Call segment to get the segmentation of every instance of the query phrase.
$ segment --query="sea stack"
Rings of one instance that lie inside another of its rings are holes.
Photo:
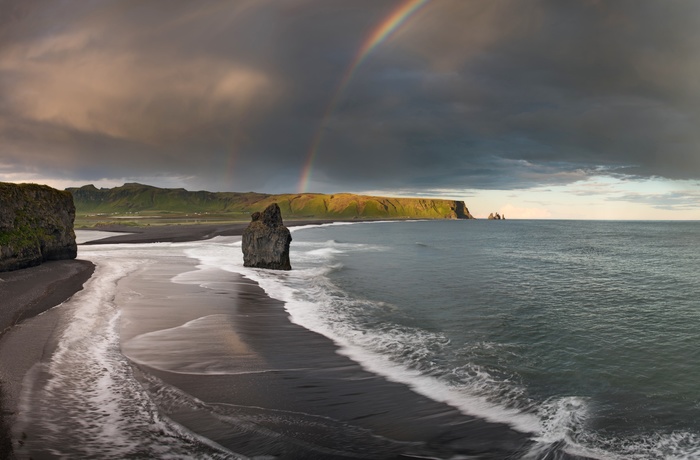
[[[488,219],[489,220],[504,220],[505,218],[504,214],[502,217],[497,211],[494,215],[494,213],[489,214]]]
[[[280,209],[276,202],[266,208],[262,213],[256,212],[252,214],[252,221],[244,231],[242,237],[242,249],[244,257],[244,266],[249,267],[279,270],[291,270],[291,265],[289,257],[289,249],[292,239],[290,231],[284,226]]]
[[[14,270],[37,265],[49,260],[74,259],[77,255],[77,248],[74,230],[75,208],[72,196],[69,192],[57,190],[44,185],[0,183],[0,272]]]

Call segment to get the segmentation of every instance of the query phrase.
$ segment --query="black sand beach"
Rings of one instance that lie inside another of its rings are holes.
[[[50,308],[59,304],[81,289],[85,281],[89,279],[94,270],[94,265],[90,262],[79,260],[48,261],[38,266],[20,270],[0,273],[0,297],[2,301],[2,307],[0,311],[0,335],[9,328]]]
[[[402,384],[392,382],[364,370],[357,363],[337,353],[337,346],[329,339],[290,322],[283,303],[267,296],[257,284],[239,276],[229,282],[236,284],[234,320],[236,336],[247,347],[239,349],[242,371],[236,375],[194,375],[161,371],[144,366],[147,372],[199,399],[208,406],[205,410],[171,406],[168,415],[176,421],[234,451],[248,456],[271,455],[282,458],[447,458],[458,454],[479,458],[519,458],[532,447],[527,435],[514,431],[505,425],[489,423],[462,414],[454,408],[418,395]]]
[[[118,235],[102,239],[89,241],[83,244],[91,245],[96,244],[141,243],[174,242],[182,242],[204,240],[220,236],[240,236],[248,225],[248,221],[244,223],[222,224],[165,225],[137,227],[118,225],[99,226],[99,231],[124,233],[124,235]],[[333,222],[328,220],[301,220],[297,221],[285,221],[287,227],[310,225],[318,225]]]
[[[365,370],[358,364],[338,353],[338,347],[329,339],[292,323],[284,309],[284,303],[271,298],[255,283],[239,275],[221,272],[218,281],[228,288],[219,290],[170,283],[167,288],[168,303],[158,306],[158,328],[178,326],[197,317],[190,306],[194,302],[205,304],[212,314],[226,314],[233,326],[228,340],[233,363],[240,363],[240,372],[215,375],[192,374],[156,369],[143,363],[134,364],[134,372],[165,415],[191,430],[233,451],[247,456],[268,455],[278,458],[448,458],[520,458],[533,448],[529,434],[520,433],[503,424],[491,423],[463,414],[454,408],[419,395],[403,384],[391,382]],[[83,260],[48,264],[32,269],[0,275],[3,299],[13,299],[3,319],[8,326],[59,303],[81,288],[92,272],[92,264]],[[57,320],[50,315],[43,315],[35,330],[18,333],[11,329],[0,346],[0,373],[12,383],[6,415],[16,409],[17,386],[32,364],[50,355],[51,324]],[[141,233],[118,236],[90,243],[200,240],[211,236],[240,234],[245,226],[184,227],[153,227]],[[126,283],[130,290],[164,289],[155,281],[167,281],[176,273],[195,265],[184,260],[181,268],[153,265]],[[134,336],[149,331],[148,312],[126,306],[122,334],[122,347]],[[552,446],[530,458],[575,458]],[[166,397],[174,388],[198,399],[198,404],[178,404],[178,398]],[[32,341],[43,345],[28,354],[13,353],[31,336]]]
[[[0,458],[8,458],[11,452],[10,431],[11,415],[16,411],[21,383],[25,373],[49,351],[45,349],[52,328],[33,328],[29,343],[22,343],[17,347],[17,341],[7,341],[7,333],[19,324],[60,304],[82,288],[94,271],[94,265],[90,262],[79,260],[49,261],[41,265],[16,271],[0,273],[0,355],[0,407],[2,411],[2,420],[0,420]]]

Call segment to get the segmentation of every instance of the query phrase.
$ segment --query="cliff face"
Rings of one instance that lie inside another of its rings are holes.
[[[376,218],[383,219],[407,218],[428,219],[466,219],[473,218],[463,201],[421,198],[401,198],[370,196],[341,193],[331,195],[317,194],[277,195],[261,200],[260,204],[275,200],[286,215],[301,217],[316,217],[348,219]]]
[[[33,266],[48,260],[73,259],[77,256],[77,248],[73,226],[75,215],[75,208],[71,194],[42,185],[30,184],[13,184],[0,182],[0,272]]]
[[[454,201],[454,207],[455,217],[458,219],[474,219],[473,215],[471,215],[464,201]]]

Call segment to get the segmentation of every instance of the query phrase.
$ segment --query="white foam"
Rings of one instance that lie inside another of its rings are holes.
[[[318,228],[336,226],[340,226],[353,225],[357,223],[353,222],[332,222],[330,223],[316,224],[312,224],[299,226],[295,226],[289,227],[290,232],[294,232],[302,230]]]
[[[685,431],[677,431],[670,433],[653,433],[642,436],[636,436],[625,439],[582,430],[572,430],[565,436],[566,446],[565,451],[574,455],[606,460],[642,460],[655,459],[678,460],[695,460],[700,458],[700,435]]]
[[[584,398],[576,397],[570,397],[554,398],[547,401],[539,407],[539,413],[542,423],[543,430],[537,440],[546,443],[550,443],[571,438],[571,433],[581,431],[585,422],[588,417],[588,403]]]

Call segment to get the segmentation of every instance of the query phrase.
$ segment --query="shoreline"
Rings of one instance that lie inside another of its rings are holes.
[[[166,415],[196,433],[202,434],[236,452],[243,446],[249,455],[266,454],[268,448],[277,452],[291,452],[309,458],[405,458],[417,456],[461,453],[486,458],[520,457],[534,446],[529,434],[515,431],[507,425],[489,422],[462,413],[453,407],[418,394],[405,384],[392,382],[366,370],[358,363],[337,353],[338,346],[326,337],[291,322],[282,302],[268,296],[256,282],[241,275],[226,272],[226,283],[236,286],[225,302],[233,302],[233,330],[247,352],[232,352],[235,362],[243,366],[264,367],[231,375],[191,375],[159,369],[130,360],[139,379],[147,390],[154,377],[143,377],[144,372],[199,399],[221,417],[216,417],[190,407],[160,406]],[[248,224],[237,226],[216,226],[219,234],[210,236],[209,229],[199,228],[193,234],[183,227],[164,232],[162,227],[138,234],[121,235],[94,241],[88,244],[137,243],[163,241],[195,241],[218,236],[239,235]],[[43,315],[16,336],[26,344],[30,340],[38,342],[30,356],[11,358],[14,368],[25,372],[52,352],[51,339],[61,313],[56,309],[54,315]],[[63,292],[68,297],[81,289],[94,270],[93,263],[84,261],[64,261],[91,265],[90,274],[79,284],[65,285]],[[546,452],[539,452],[538,458],[548,455],[558,459],[576,458],[561,451],[558,446],[545,446]],[[267,433],[281,433],[280,437],[270,437],[245,428],[257,424],[264,415]],[[35,267],[57,277],[58,266],[47,265]],[[332,222],[288,222],[289,227]],[[231,419],[232,412],[240,423],[236,425],[221,421]],[[0,355],[0,372],[8,368]],[[149,285],[147,276],[134,282]],[[122,336],[122,346],[130,339]],[[279,419],[281,413],[287,421]]]
[[[284,302],[271,297],[254,281],[241,274],[212,267],[195,269],[196,261],[155,260],[145,269],[127,276],[119,284],[129,294],[120,305],[122,325],[120,335],[122,353],[130,360],[135,376],[166,417],[232,452],[247,456],[280,455],[284,458],[437,458],[449,457],[456,454],[475,455],[480,458],[518,458],[536,446],[529,433],[518,432],[504,423],[493,423],[463,413],[449,405],[418,394],[409,387],[364,369],[360,363],[338,353],[339,348],[331,339],[291,322]],[[195,310],[191,309],[193,301],[200,306]]]
[[[11,458],[12,450],[11,420],[17,409],[19,401],[19,394],[24,376],[32,367],[42,359],[57,321],[47,319],[43,325],[30,326],[26,328],[30,333],[21,335],[29,336],[19,342],[32,342],[19,344],[9,336],[43,313],[62,303],[82,289],[84,284],[94,274],[95,266],[90,261],[76,260],[49,261],[37,266],[14,271],[0,273],[0,296],[2,300],[0,317],[0,458]]]
[[[19,393],[24,375],[42,359],[57,319],[46,318],[36,329],[36,336],[31,338],[35,343],[23,350],[14,344],[15,340],[7,337],[19,326],[56,307],[83,289],[84,284],[91,278],[95,270],[94,263],[85,260],[74,259],[70,260],[48,261],[37,266],[0,273],[0,296],[3,300],[0,312],[0,347],[5,352],[9,348],[17,352],[16,358],[6,352],[0,354],[0,459],[12,456],[10,419],[17,410]],[[78,246],[98,244],[121,244],[200,241],[219,236],[241,236],[248,222],[239,224],[228,224],[174,225],[151,227],[109,226],[96,229],[76,229],[87,232],[114,232],[119,234],[82,242]],[[305,221],[290,221],[289,226],[318,225],[334,222],[330,221],[309,220]],[[26,335],[18,332],[17,336]]]
[[[47,261],[38,266],[0,273],[0,295],[3,305],[0,314],[0,338],[4,335],[8,330],[20,323],[60,304],[82,289],[83,285],[94,273],[95,266],[91,262],[78,259],[69,260]]]
[[[157,369],[144,363],[134,364],[143,374],[148,374],[194,397],[207,408],[168,404],[167,416],[196,433],[204,435],[234,452],[248,456],[276,453],[294,458],[433,458],[437,456],[472,455],[482,458],[505,458],[524,455],[534,446],[530,434],[518,432],[504,424],[488,422],[462,413],[453,407],[418,394],[405,384],[394,382],[364,369],[360,364],[336,351],[340,348],[330,339],[291,322],[283,302],[269,297],[258,284],[242,275],[229,272],[229,283],[235,286],[231,332],[243,346],[232,352],[236,368],[227,373],[204,374]],[[142,377],[154,396],[163,393],[163,386]],[[263,419],[267,433],[261,433],[249,427],[260,424]]]

